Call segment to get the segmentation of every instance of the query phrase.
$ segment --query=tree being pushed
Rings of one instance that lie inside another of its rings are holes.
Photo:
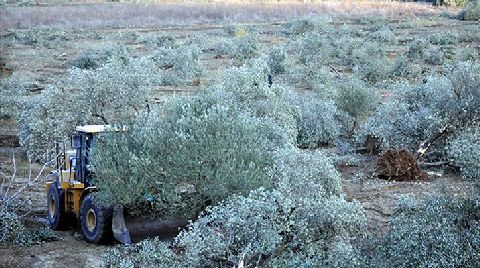
[[[207,208],[199,217],[177,236],[173,243],[168,243],[157,240],[147,240],[131,247],[117,247],[104,256],[107,264],[113,267],[348,267],[361,265],[361,257],[355,242],[363,237],[366,231],[366,221],[360,205],[356,203],[347,202],[343,197],[339,175],[328,158],[319,153],[303,152],[297,149],[288,149],[278,153],[275,163],[275,185],[273,189],[260,188],[252,191],[246,196],[234,195],[215,206]]]
[[[193,218],[208,205],[215,204],[233,194],[246,195],[252,190],[259,188],[271,189],[276,181],[273,176],[275,156],[279,150],[293,145],[295,126],[290,124],[295,120],[283,95],[288,95],[289,89],[275,86],[268,88],[266,63],[254,62],[252,64],[226,71],[224,83],[201,91],[194,96],[172,97],[167,98],[163,105],[137,117],[128,127],[129,131],[108,135],[99,143],[100,149],[96,151],[95,167],[97,180],[96,185],[101,188],[100,197],[110,204],[124,204],[133,214],[154,213],[165,218],[176,217]]]

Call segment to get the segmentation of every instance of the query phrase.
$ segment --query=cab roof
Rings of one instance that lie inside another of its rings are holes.
[[[76,127],[76,131],[80,132],[89,133],[98,133],[112,131],[126,131],[126,127],[125,126],[120,128],[119,127],[115,127],[111,125],[84,125],[82,126],[78,126]]]
[[[76,131],[87,133],[94,133],[105,132],[108,128],[112,128],[111,127],[110,125],[84,125],[82,126],[78,126],[76,127]]]

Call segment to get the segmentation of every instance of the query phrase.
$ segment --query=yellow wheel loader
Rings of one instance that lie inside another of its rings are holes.
[[[77,220],[84,238],[88,242],[97,244],[107,243],[115,238],[119,242],[126,244],[140,240],[146,237],[153,236],[169,237],[177,233],[180,227],[186,226],[186,220],[181,219],[168,222],[155,218],[149,217],[124,219],[124,207],[119,205],[112,207],[105,206],[95,198],[94,193],[99,189],[91,182],[95,175],[92,159],[95,149],[96,140],[101,133],[112,131],[125,131],[106,125],[88,125],[76,127],[76,132],[71,139],[71,149],[67,150],[64,142],[56,142],[56,168],[51,174],[52,179],[46,183],[47,201],[47,216],[50,228],[60,230],[76,224],[72,219]]]

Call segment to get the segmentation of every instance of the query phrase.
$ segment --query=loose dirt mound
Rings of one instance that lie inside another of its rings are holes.
[[[402,181],[411,180],[423,180],[427,178],[426,174],[422,172],[415,159],[411,153],[406,150],[399,150],[387,149],[382,155],[379,159],[377,165],[378,176],[383,179],[392,180],[398,180]]]

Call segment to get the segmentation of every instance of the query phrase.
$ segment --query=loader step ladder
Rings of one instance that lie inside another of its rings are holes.
[[[73,211],[74,209],[74,194],[72,189],[66,189],[66,202],[67,208],[65,208],[69,211]]]

